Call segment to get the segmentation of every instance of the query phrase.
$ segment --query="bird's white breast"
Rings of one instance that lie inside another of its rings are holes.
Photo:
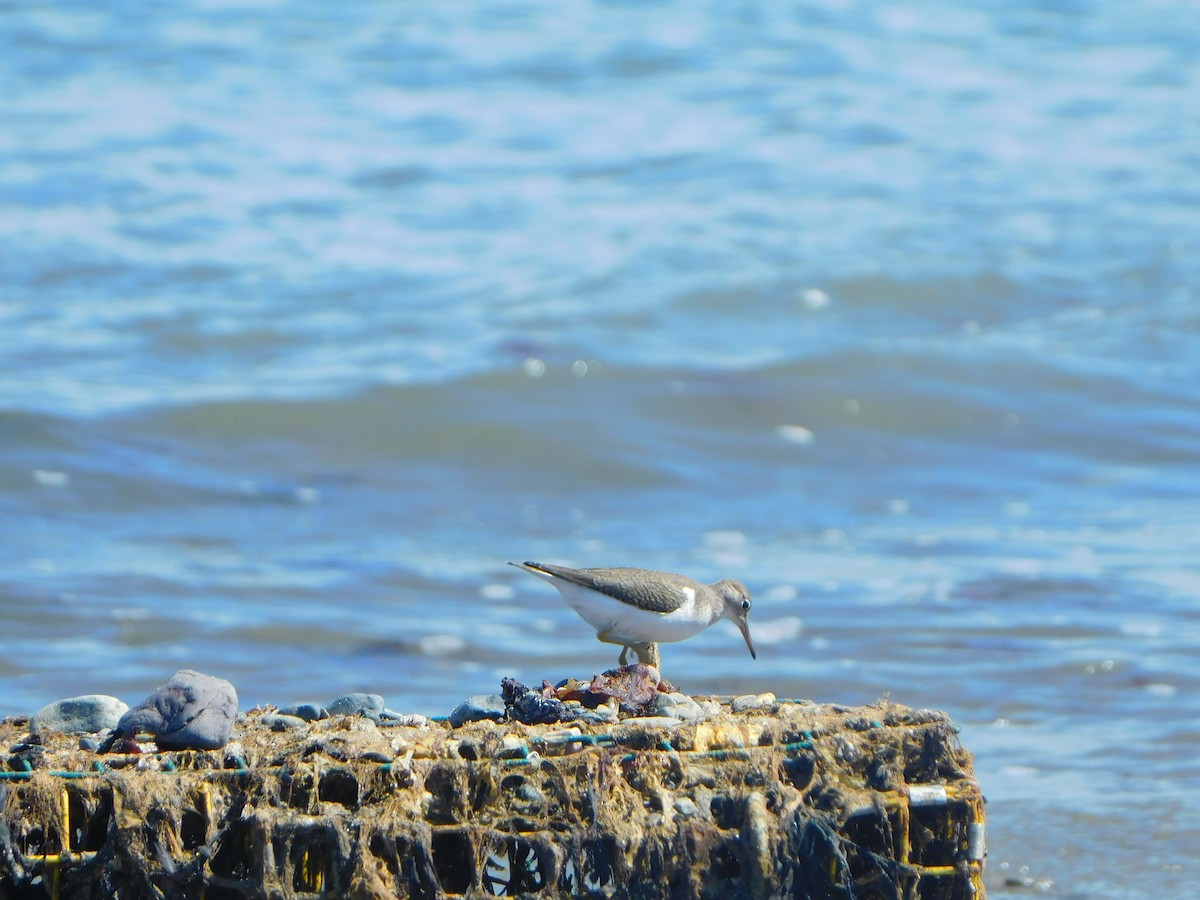
[[[669,613],[646,611],[603,594],[559,579],[552,579],[553,583],[571,607],[600,633],[608,632],[610,639],[629,643],[681,641],[698,633],[713,622],[696,609],[694,588],[683,587],[684,602],[679,608]]]

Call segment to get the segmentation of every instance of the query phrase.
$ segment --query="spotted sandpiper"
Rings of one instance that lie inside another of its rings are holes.
[[[657,665],[657,643],[681,641],[693,636],[723,618],[733,621],[743,636],[752,657],[757,657],[746,622],[752,603],[748,591],[739,581],[724,579],[709,585],[678,574],[635,568],[595,568],[581,569],[527,561],[510,564],[544,578],[554,585],[573,609],[597,630],[598,640],[623,646],[618,663],[626,665],[628,651],[633,648],[640,661]]]

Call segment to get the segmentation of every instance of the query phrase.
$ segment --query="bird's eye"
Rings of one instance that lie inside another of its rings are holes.
[[[746,599],[742,601],[741,607],[743,611],[749,611],[751,607],[751,603],[749,599]]]

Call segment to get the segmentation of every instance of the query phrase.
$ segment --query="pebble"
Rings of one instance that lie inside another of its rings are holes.
[[[310,703],[302,703],[283,707],[278,710],[279,715],[297,717],[306,722],[311,722],[327,718],[331,715],[326,708]]]
[[[696,701],[702,712],[704,718],[711,718],[719,716],[723,714],[723,708],[720,702],[714,699],[705,699]]]
[[[649,713],[655,716],[667,716],[676,718],[686,721],[696,721],[705,718],[705,712],[695,700],[684,694],[676,692],[667,694],[659,693],[650,706]]]
[[[528,746],[522,738],[516,735],[505,735],[502,740],[501,746],[496,758],[505,759],[523,759],[528,757],[530,753]]]
[[[680,797],[674,801],[674,807],[677,813],[682,816],[689,817],[694,815],[698,812],[698,808],[695,802],[691,799],[687,797]]]
[[[41,766],[46,754],[46,748],[38,744],[23,744],[13,745],[9,750],[12,754],[8,759],[8,768],[13,771],[30,771]]]
[[[262,724],[270,728],[274,731],[282,731],[305,726],[308,721],[298,716],[280,713],[278,714],[269,714],[262,716],[260,720]]]
[[[839,760],[851,765],[855,765],[861,760],[863,755],[861,750],[857,747],[853,741],[841,734],[836,734],[829,739],[833,747],[835,755]]]
[[[619,718],[619,705],[614,697],[594,709],[584,709],[578,710],[575,716],[575,720],[591,724],[607,725],[616,723]]]
[[[223,759],[223,766],[227,769],[244,769],[248,768],[245,749],[240,741],[231,741],[225,749],[225,753]]]
[[[428,725],[430,720],[425,716],[421,714],[402,714],[389,710],[384,710],[380,718],[380,725],[388,725],[414,727],[422,727]]]
[[[177,672],[154,692],[122,716],[112,734],[102,749],[108,750],[118,739],[135,737],[140,733],[152,734],[159,749],[170,750],[194,749],[209,750],[222,748],[230,739],[238,702],[236,691],[231,683],[221,678],[186,669]]]
[[[537,739],[544,752],[549,755],[555,755],[559,754],[566,755],[582,751],[584,743],[580,740],[570,740],[574,738],[581,738],[583,733],[579,728],[574,726],[561,729],[546,731]]]
[[[451,712],[448,720],[453,727],[459,727],[468,722],[490,719],[496,721],[504,720],[506,713],[506,708],[504,697],[498,694],[481,694],[469,697]]]
[[[866,717],[858,717],[847,719],[844,724],[847,728],[857,731],[866,731],[883,726],[878,720],[874,720]]]
[[[53,702],[42,707],[31,718],[29,727],[32,732],[46,731],[73,734],[107,732],[116,727],[121,718],[129,708],[127,704],[117,698],[105,695],[85,695]]]
[[[344,715],[359,715],[375,721],[385,711],[385,701],[382,695],[358,692],[346,695],[335,700],[327,706],[329,716]]]
[[[683,724],[681,719],[670,716],[647,716],[643,717],[633,717],[621,720],[619,730],[614,730],[614,735],[618,736],[630,731],[640,731],[658,728],[673,728]]]
[[[539,806],[544,803],[545,797],[541,790],[529,783],[524,783],[517,788],[516,793],[517,798],[528,804],[537,805]]]
[[[732,698],[731,707],[734,712],[741,712],[769,708],[773,707],[776,702],[776,696],[771,691],[755,695],[743,695]]]

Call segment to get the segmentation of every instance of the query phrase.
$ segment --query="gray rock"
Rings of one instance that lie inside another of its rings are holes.
[[[529,804],[541,805],[545,799],[543,792],[533,785],[526,782],[520,785],[516,790],[516,794],[519,799]]]
[[[114,728],[129,708],[127,704],[114,697],[103,695],[84,695],[50,703],[37,711],[31,719],[29,728],[33,732],[55,732],[75,734],[106,732]]]
[[[279,715],[298,717],[306,722],[310,722],[328,718],[330,714],[328,710],[315,704],[307,703],[283,707],[278,710]]]
[[[589,724],[608,725],[616,723],[619,717],[619,708],[615,700],[609,703],[603,704],[594,709],[580,709],[575,716],[576,720]]]
[[[773,708],[776,702],[776,697],[771,691],[756,695],[743,695],[732,698],[731,707],[734,712],[740,712],[763,709]]]
[[[705,717],[705,712],[697,702],[687,695],[680,693],[673,693],[667,694],[659,693],[650,705],[649,714],[653,716],[665,716],[677,718],[686,721],[697,721]]]
[[[837,734],[832,737],[830,741],[833,747],[836,757],[849,765],[854,765],[861,761],[863,757],[863,753],[852,740],[841,734]]]
[[[482,694],[469,697],[451,712],[448,720],[453,727],[459,727],[467,722],[478,721],[489,719],[497,721],[504,720],[506,713],[506,708],[504,697],[498,694]]]
[[[378,719],[385,709],[385,700],[381,695],[368,693],[352,693],[335,700],[326,707],[330,716],[341,715],[358,715],[374,720]]]
[[[185,669],[177,672],[153,693],[122,716],[104,749],[112,745],[115,738],[134,737],[141,733],[151,734],[158,748],[168,750],[193,749],[211,750],[223,747],[230,739],[238,702],[236,691],[231,683],[217,677]]]
[[[698,812],[698,808],[695,802],[687,797],[680,797],[674,801],[674,806],[677,813],[682,816],[687,817],[693,816]]]

